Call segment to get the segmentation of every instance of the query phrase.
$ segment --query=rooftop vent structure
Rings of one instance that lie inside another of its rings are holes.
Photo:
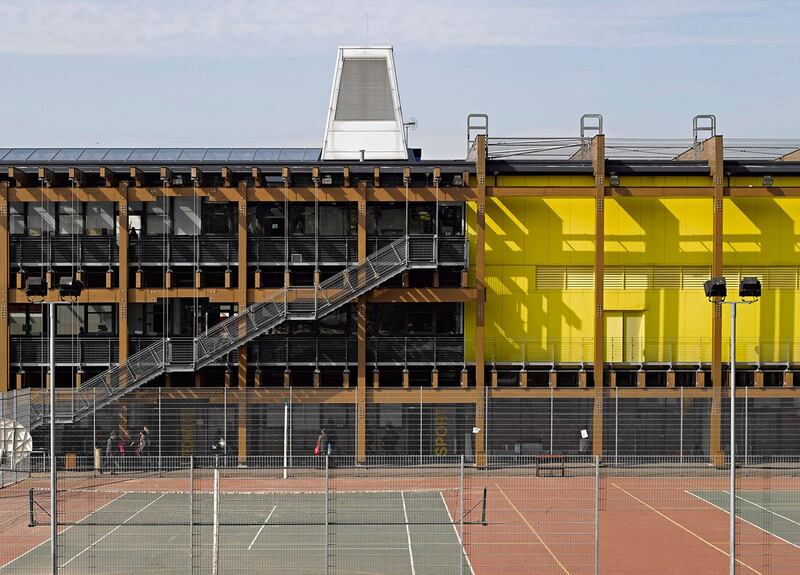
[[[322,160],[408,160],[408,154],[394,64],[392,47],[356,47],[350,48],[339,48],[322,151]]]

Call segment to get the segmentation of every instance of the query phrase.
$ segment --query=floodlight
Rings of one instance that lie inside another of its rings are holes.
[[[743,277],[740,282],[739,291],[739,296],[743,298],[757,298],[761,296],[761,285],[759,280],[755,277]]]
[[[37,297],[46,297],[48,288],[45,279],[41,277],[29,277],[26,282],[25,294],[28,298]]]
[[[84,286],[81,281],[72,277],[62,277],[59,281],[59,294],[62,298],[67,297],[79,297]]]
[[[618,175],[614,173],[611,173],[609,179],[611,186],[616,187],[620,185],[620,179]]]
[[[706,281],[704,284],[704,289],[706,297],[710,299],[713,298],[725,298],[727,295],[726,281],[724,277],[716,277]]]
[[[771,187],[773,184],[773,177],[770,175],[767,175],[763,176],[763,186],[766,187]]]

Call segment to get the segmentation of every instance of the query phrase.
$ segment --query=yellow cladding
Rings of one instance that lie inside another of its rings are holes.
[[[713,182],[710,176],[677,176],[654,175],[650,176],[620,176],[620,187],[708,187],[713,186]]]
[[[594,262],[594,201],[588,198],[487,198],[486,263],[486,361],[545,361],[568,362],[590,361],[593,320],[593,290],[582,280]],[[712,257],[712,200],[708,198],[674,198],[605,198],[606,266],[625,266],[626,270],[656,266],[710,266]],[[629,337],[633,329],[641,344],[624,354],[632,361],[710,362],[710,331],[712,308],[699,289],[607,289],[604,306],[615,325],[608,328],[606,347],[619,350],[619,343],[613,339]],[[755,273],[797,274],[800,263],[800,198],[726,198],[724,202],[724,266],[738,266],[745,275],[748,266],[758,268]],[[766,289],[758,304],[740,309],[738,339],[743,361],[784,361],[788,353],[797,362],[800,345],[791,351],[786,347],[800,331],[800,292],[796,275],[776,283],[782,289]],[[574,270],[575,281],[564,289],[536,289],[537,266],[550,271],[559,267]],[[467,341],[474,341],[474,305],[466,306]],[[474,244],[475,204],[468,211],[468,229]],[[729,309],[724,308],[724,341],[728,341]],[[739,277],[731,277],[733,292]]]
[[[759,188],[763,187],[763,177],[759,176],[760,177],[732,177],[726,181],[726,186],[731,187],[746,187]],[[800,177],[792,176],[774,176],[772,187],[774,188],[787,187],[796,187],[800,186]]]
[[[595,184],[593,176],[589,175],[499,175],[487,177],[487,185],[491,186],[506,187],[583,187],[594,188]]]

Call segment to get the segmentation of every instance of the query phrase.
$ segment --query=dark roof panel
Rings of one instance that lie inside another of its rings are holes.
[[[77,160],[84,151],[84,148],[62,148],[52,159],[52,161],[57,162],[73,162]]]
[[[281,150],[280,148],[260,148],[255,151],[253,161],[258,162],[269,162],[278,161]]]
[[[181,148],[160,148],[153,158],[153,162],[177,162],[181,154],[182,150]]]
[[[95,163],[99,163],[109,152],[109,148],[90,148],[84,150],[77,160],[79,162]]]
[[[109,150],[102,160],[105,163],[126,163],[129,159],[134,150],[131,148],[114,148]]]
[[[227,162],[231,153],[231,148],[212,148],[207,150],[203,159],[206,162]]]
[[[15,148],[10,151],[4,158],[4,162],[10,163],[17,162],[23,162],[27,161],[30,156],[34,153],[35,149],[25,148]]]
[[[243,162],[248,163],[253,161],[254,155],[256,152],[256,148],[235,148],[231,150],[230,155],[228,159],[229,162]]]
[[[203,161],[203,159],[207,152],[207,148],[186,148],[181,151],[177,161],[184,162],[193,162],[198,163]]]
[[[56,148],[39,148],[34,151],[27,159],[28,162],[41,162],[45,163],[50,161],[60,150]]]
[[[138,148],[133,150],[128,159],[128,162],[151,162],[158,151],[158,149],[152,148]]]

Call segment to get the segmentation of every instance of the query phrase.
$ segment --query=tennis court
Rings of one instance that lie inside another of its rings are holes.
[[[800,549],[800,490],[744,490],[737,492],[737,502],[736,517],[746,522],[762,531]],[[687,492],[728,514],[730,492],[723,490],[700,490]]]
[[[436,489],[402,491],[286,492],[218,492],[217,573],[333,573],[363,575],[409,575],[471,573],[460,540],[453,493]],[[61,493],[59,520],[65,526],[59,538],[61,573],[83,573],[92,570],[109,574],[187,572],[213,572],[214,540],[214,504],[212,492],[78,491]],[[49,564],[49,539],[0,568],[0,573],[44,571]],[[49,530],[46,492],[31,492],[32,530]]]

